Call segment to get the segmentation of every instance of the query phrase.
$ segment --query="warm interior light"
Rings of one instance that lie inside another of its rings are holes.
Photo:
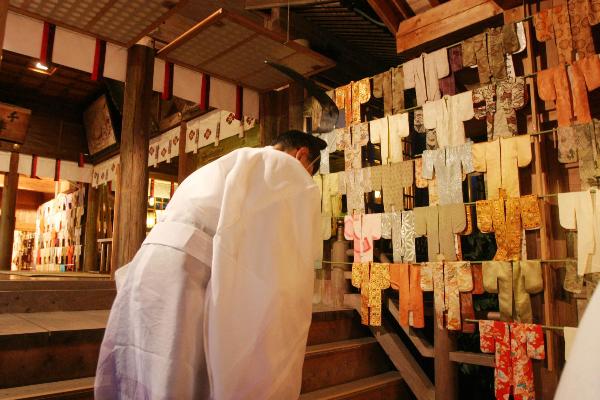
[[[150,213],[147,213],[146,227],[149,229],[151,229],[156,223],[156,214],[152,212],[148,212]]]
[[[39,62],[38,61],[35,65],[35,68],[44,71],[48,71],[49,69],[49,67]]]
[[[150,207],[153,207],[155,204],[155,198],[153,197],[151,197],[148,199],[148,203]]]
[[[380,191],[376,191],[374,192],[374,196],[376,199],[380,199],[381,197],[381,193]]]

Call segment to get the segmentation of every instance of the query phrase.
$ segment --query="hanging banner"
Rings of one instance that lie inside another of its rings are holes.
[[[177,126],[155,138],[151,139],[149,146],[148,166],[152,166],[156,167],[157,164],[165,161],[170,163],[172,158],[179,155],[180,126]]]

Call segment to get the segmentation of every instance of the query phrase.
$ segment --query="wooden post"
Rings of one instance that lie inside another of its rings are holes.
[[[148,136],[151,119],[152,86],[154,62],[154,50],[147,46],[136,44],[128,50],[127,70],[126,75],[120,151],[120,165],[122,173],[119,185],[117,205],[114,210],[120,216],[116,224],[118,242],[113,242],[118,257],[116,267],[121,267],[132,259],[144,240],[146,229],[148,176],[147,162],[149,141]]]
[[[304,94],[304,88],[300,84],[292,82],[289,86],[289,129],[304,130],[303,116]]]
[[[186,146],[187,126],[186,121],[182,121],[180,126],[179,145],[178,168],[178,183],[181,184],[182,182],[189,174],[188,168],[190,163],[188,159],[188,155],[185,151]]]
[[[19,153],[12,151],[10,157],[9,172],[4,175],[4,185],[2,193],[0,225],[0,270],[11,270],[12,251],[14,238],[16,202],[18,189],[18,167]]]
[[[120,213],[121,171],[121,166],[117,165],[116,167],[114,185],[115,183],[115,197],[113,221],[114,221],[112,231],[112,248],[111,255],[109,260],[111,277],[113,280],[116,269],[121,265],[118,264],[119,260],[120,247],[118,226],[119,226],[121,218]],[[147,194],[147,191],[143,192]]]
[[[260,125],[260,145],[265,146],[270,145],[277,136],[278,134],[278,128],[277,124],[278,120],[277,109],[278,111],[277,102],[278,97],[277,92],[271,91],[271,92],[260,94],[260,119],[259,117]]]
[[[88,183],[87,188],[87,201],[86,214],[85,231],[83,263],[83,271],[88,272],[97,270],[97,231],[98,209],[98,190]]]
[[[456,347],[455,338],[450,335],[447,329],[439,329],[436,322],[434,320],[434,351],[435,399],[454,400],[458,400],[458,376],[456,364],[450,360],[450,352],[455,351]]]
[[[8,12],[9,2],[8,0],[1,0],[0,3],[0,65],[1,67],[2,56],[2,52],[4,41],[6,26],[7,16]]]

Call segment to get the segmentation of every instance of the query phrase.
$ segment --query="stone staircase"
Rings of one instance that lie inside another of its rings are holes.
[[[93,399],[93,382],[99,349],[108,316],[108,311],[116,293],[114,282],[97,280],[64,281],[60,280],[26,280],[16,281],[0,280],[0,399]],[[412,393],[369,330],[361,325],[357,311],[347,309],[343,310],[316,310],[313,314],[303,372],[301,399],[367,399],[371,400],[414,399]]]

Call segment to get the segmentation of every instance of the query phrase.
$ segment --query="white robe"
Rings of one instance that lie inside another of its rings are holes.
[[[101,350],[96,379],[96,399],[132,398],[173,399],[209,398],[216,399],[296,399],[300,392],[302,367],[311,315],[314,262],[321,255],[319,189],[297,160],[282,152],[270,148],[237,150],[198,170],[180,185],[162,217],[132,261],[117,277],[118,292],[112,309]]]
[[[554,399],[559,400],[594,400],[600,398],[600,339],[598,335],[600,331],[600,291],[597,287],[586,308],[570,351],[569,357],[563,370]]]

